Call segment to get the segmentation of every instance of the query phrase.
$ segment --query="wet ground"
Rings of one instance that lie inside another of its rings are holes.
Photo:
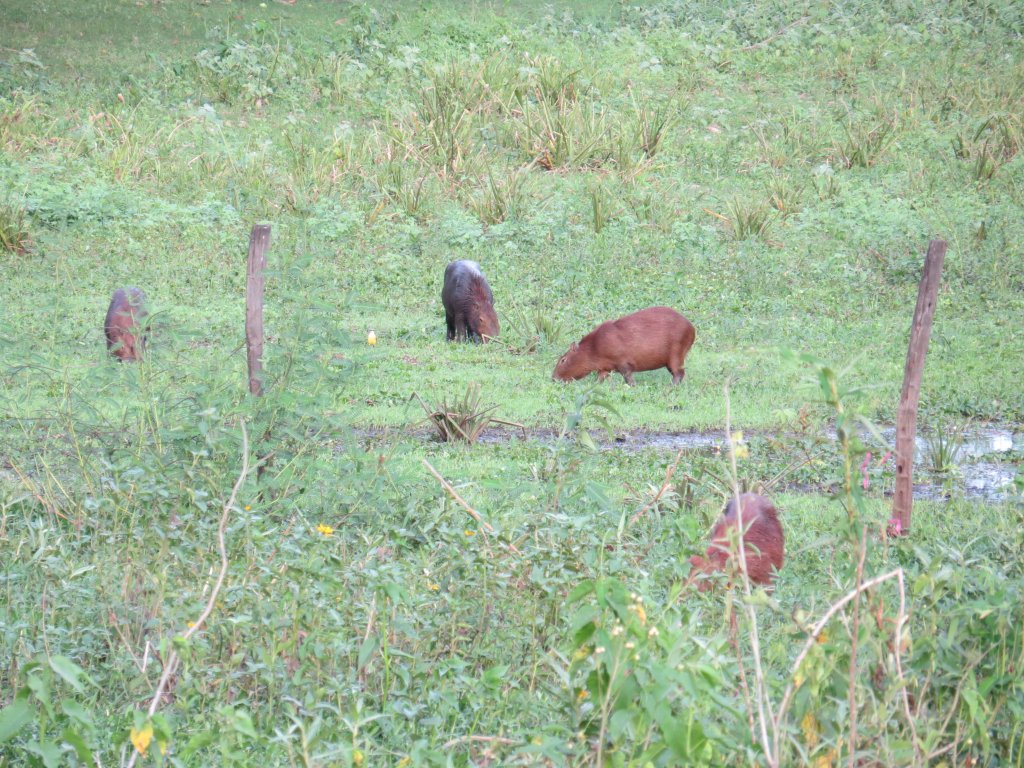
[[[918,499],[944,499],[956,494],[991,501],[1007,500],[1014,496],[1014,481],[1024,449],[1024,426],[1007,427],[981,427],[965,429],[956,434],[944,433],[950,443],[946,456],[949,466],[945,471],[934,471],[937,436],[930,432],[919,432],[916,441],[914,477],[914,497]],[[726,443],[723,432],[666,432],[630,431],[616,434],[612,439],[596,430],[591,433],[599,450],[676,452],[680,450],[711,453],[720,452]],[[524,430],[502,427],[490,427],[477,439],[480,444],[497,444],[524,439],[550,445],[559,438],[555,431],[534,429]],[[879,430],[888,447],[871,451],[875,471],[888,452],[895,449],[895,427],[886,427]],[[786,440],[806,439],[806,435],[795,435],[747,432],[744,440],[759,438]],[[879,478],[874,470],[872,482],[887,483],[886,496],[892,493],[892,456],[886,460],[889,478]],[[823,487],[810,487],[805,484],[787,486],[783,480],[780,488],[795,491],[828,491]],[[413,433],[429,440],[433,434],[423,427]],[[820,435],[824,441],[834,442],[836,437],[833,431]],[[381,435],[380,431],[369,430],[359,433],[366,437]],[[868,446],[878,441],[866,433],[862,437]]]

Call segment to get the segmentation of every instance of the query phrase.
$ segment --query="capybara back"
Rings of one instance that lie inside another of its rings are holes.
[[[565,381],[580,379],[597,370],[600,381],[605,379],[612,371],[619,371],[629,385],[634,384],[633,372],[653,370],[665,367],[672,373],[673,384],[678,384],[685,375],[684,361],[695,339],[695,328],[689,320],[672,308],[660,306],[647,308],[615,320],[602,323],[577,343],[572,344],[556,365],[553,374],[554,380]]]
[[[148,315],[145,305],[145,294],[141,289],[134,287],[118,289],[114,292],[106,317],[104,326],[108,352],[121,361],[136,361],[142,358],[145,345],[146,320]]]
[[[442,298],[446,319],[448,340],[468,340],[485,342],[499,334],[499,323],[493,304],[493,293],[478,264],[469,260],[458,260],[448,264],[445,271]]]
[[[767,498],[753,493],[745,493],[740,498],[744,530],[743,541],[748,576],[753,583],[767,585],[772,583],[776,572],[782,569],[784,558],[784,534],[775,508]],[[689,559],[692,566],[691,579],[702,573],[707,574],[717,571],[725,571],[731,575],[742,572],[737,553],[731,550],[730,537],[735,539],[739,521],[736,511],[736,499],[729,500],[722,516],[712,530],[711,543],[703,557],[694,556]],[[701,582],[700,590],[706,589],[706,582]]]

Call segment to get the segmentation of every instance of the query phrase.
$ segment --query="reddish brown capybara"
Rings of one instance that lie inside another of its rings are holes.
[[[448,264],[445,271],[443,288],[441,295],[446,317],[448,340],[488,341],[499,334],[499,322],[493,304],[493,294],[478,264],[469,260],[458,260]]]
[[[752,493],[746,493],[740,496],[744,530],[744,548],[747,572],[752,583],[770,586],[777,572],[782,569],[784,558],[784,536],[775,507],[763,496]],[[702,574],[723,571],[731,575],[742,572],[737,553],[730,550],[730,530],[737,531],[736,499],[729,500],[722,516],[711,532],[711,543],[706,552],[706,557],[692,556],[690,562],[692,567],[690,581]],[[699,590],[706,591],[709,583],[703,579],[699,584]]]
[[[553,378],[560,381],[578,380],[597,370],[599,380],[604,380],[613,370],[621,373],[629,386],[634,384],[633,373],[666,367],[672,374],[673,384],[678,384],[685,375],[684,360],[695,340],[694,325],[676,310],[660,306],[647,308],[615,320],[602,323],[576,343],[560,358],[554,369]]]
[[[146,322],[148,314],[145,304],[146,299],[143,291],[135,286],[115,290],[105,320],[105,334],[109,353],[121,361],[137,361],[142,358],[146,339],[144,333],[148,330]]]

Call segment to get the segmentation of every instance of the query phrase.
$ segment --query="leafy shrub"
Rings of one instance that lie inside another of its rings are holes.
[[[254,40],[225,35],[214,46],[202,49],[193,58],[191,64],[196,81],[203,90],[209,92],[209,98],[229,104],[240,103],[262,104],[272,97],[276,91],[298,76],[300,69],[300,59],[290,42],[258,24],[249,29]]]

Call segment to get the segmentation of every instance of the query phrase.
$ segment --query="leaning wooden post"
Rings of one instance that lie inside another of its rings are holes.
[[[921,278],[916,306],[913,318],[903,384],[897,417],[896,444],[896,480],[890,532],[905,535],[909,533],[913,498],[912,474],[915,449],[916,419],[924,366],[947,243],[942,240],[932,240],[929,245]]]
[[[245,323],[246,335],[249,388],[252,395],[261,396],[263,391],[262,370],[263,340],[263,317],[264,273],[266,266],[266,253],[269,247],[271,230],[270,225],[256,224],[251,231],[248,255],[246,297],[246,319]]]

